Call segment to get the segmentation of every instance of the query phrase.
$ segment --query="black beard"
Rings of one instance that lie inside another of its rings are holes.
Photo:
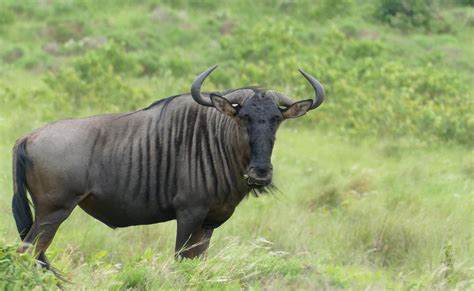
[[[271,184],[265,186],[259,185],[247,185],[251,188],[250,193],[252,193],[253,196],[257,197],[261,195],[268,194],[273,194],[273,195],[277,192],[279,192],[279,190],[273,183],[269,183]]]

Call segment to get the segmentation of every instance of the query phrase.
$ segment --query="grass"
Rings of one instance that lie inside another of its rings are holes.
[[[172,258],[175,229],[175,222],[154,225],[112,230],[77,209],[61,227],[49,252],[50,257],[56,267],[66,272],[76,288],[134,288],[145,289],[181,287],[200,288],[310,288],[335,287],[356,289],[371,288],[403,289],[415,286],[427,289],[450,286],[463,289],[472,284],[474,216],[471,211],[473,204],[473,176],[469,169],[474,161],[465,159],[470,152],[460,147],[433,147],[424,145],[394,148],[393,141],[369,142],[358,142],[316,131],[286,126],[280,130],[274,156],[276,175],[275,180],[280,189],[278,194],[245,200],[237,209],[232,219],[216,231],[207,258],[194,261],[175,262]],[[2,225],[0,230],[9,243],[13,243],[16,233],[9,209],[2,206],[1,221],[11,221]],[[2,205],[9,205],[4,196]]]
[[[77,209],[61,227],[48,253],[53,265],[64,272],[70,283],[63,283],[66,289],[324,289],[380,290],[443,289],[467,290],[474,285],[474,158],[472,152],[474,126],[472,115],[474,49],[472,45],[473,7],[464,1],[440,0],[436,9],[431,0],[416,1],[413,14],[380,16],[379,5],[400,4],[400,0],[282,1],[100,1],[21,2],[6,0],[0,6],[0,194],[0,289],[55,289],[58,283],[52,275],[37,268],[31,256],[14,253],[19,241],[11,213],[11,149],[16,138],[38,127],[58,119],[142,108],[160,98],[188,91],[191,82],[198,72],[217,62],[221,66],[205,85],[207,90],[233,88],[258,83],[303,99],[311,92],[296,70],[300,67],[315,75],[325,86],[328,96],[322,107],[297,120],[288,121],[279,131],[273,157],[275,172],[274,180],[280,191],[274,195],[245,199],[228,222],[215,231],[207,257],[199,260],[175,262],[173,258],[175,222],[113,230]]]

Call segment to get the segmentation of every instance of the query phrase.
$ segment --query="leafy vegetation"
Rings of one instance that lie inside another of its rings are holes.
[[[449,24],[445,22],[439,11],[438,1],[430,0],[417,0],[413,1],[399,0],[382,0],[379,4],[376,15],[381,20],[395,27],[398,27],[402,29],[412,29],[416,28],[431,32],[449,32],[450,28]]]
[[[16,247],[10,245],[6,245],[2,239],[0,249],[0,287],[4,290],[14,290],[24,288],[34,288],[38,286],[53,288],[58,285],[59,281],[52,272],[44,272],[37,264],[35,259],[30,254],[17,254],[15,251]]]
[[[248,0],[230,1],[43,1],[35,2],[6,0],[0,4],[0,175],[0,288],[56,288],[58,282],[52,275],[37,268],[31,256],[15,254],[17,235],[10,209],[11,189],[11,147],[17,137],[56,119],[143,108],[157,99],[188,91],[195,75],[216,62],[221,65],[205,85],[208,91],[258,84],[286,93],[297,99],[309,98],[312,91],[296,70],[300,67],[317,77],[327,89],[327,99],[321,108],[283,126],[279,133],[274,155],[275,181],[280,190],[278,195],[245,200],[230,221],[216,231],[207,259],[178,262],[173,261],[174,223],[111,230],[78,210],[64,223],[48,253],[54,266],[66,273],[75,288],[89,289],[225,288],[310,289],[333,288],[362,289],[466,289],[474,284],[473,188],[474,164],[472,153],[474,134],[472,75],[474,68],[474,49],[471,43],[474,23],[472,1],[433,0],[253,1]]]

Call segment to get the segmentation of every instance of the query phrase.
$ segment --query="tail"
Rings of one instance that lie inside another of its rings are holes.
[[[29,203],[27,196],[26,181],[26,168],[31,162],[28,158],[26,150],[26,139],[24,139],[16,144],[13,151],[13,183],[14,193],[12,203],[13,214],[19,234],[21,239],[24,240],[26,236],[33,224],[33,218]]]
[[[26,148],[26,139],[23,139],[14,146],[13,153],[13,183],[14,193],[12,203],[12,209],[18,232],[22,241],[25,239],[33,224],[33,218],[27,195],[26,167],[33,164],[28,158]],[[38,259],[41,263],[43,267],[50,268],[50,265],[43,251],[38,255]]]

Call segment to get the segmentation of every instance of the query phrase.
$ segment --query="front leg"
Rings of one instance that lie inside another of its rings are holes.
[[[209,210],[202,208],[188,208],[177,211],[177,231],[175,251],[175,257],[178,259],[182,257],[187,258],[193,258],[203,253],[208,247],[210,238],[212,234],[212,230],[204,229],[203,230],[202,225]]]
[[[200,256],[204,254],[208,248],[213,231],[213,229],[206,229],[199,227],[196,231],[192,233],[187,243],[185,244],[184,251],[181,252],[180,256],[186,258],[194,258]]]

